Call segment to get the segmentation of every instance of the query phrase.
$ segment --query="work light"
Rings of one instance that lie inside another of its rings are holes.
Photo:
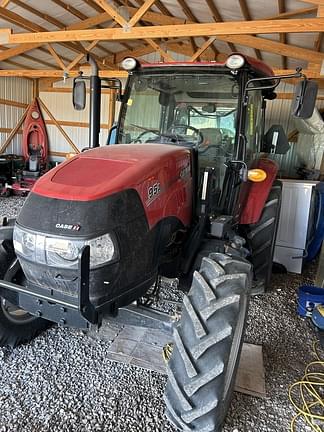
[[[136,59],[132,57],[128,57],[124,59],[121,64],[122,68],[128,71],[134,70],[137,67],[138,63]]]
[[[225,64],[226,64],[227,67],[233,70],[236,70],[240,68],[244,65],[245,61],[244,57],[241,55],[237,54],[233,54],[228,57]]]

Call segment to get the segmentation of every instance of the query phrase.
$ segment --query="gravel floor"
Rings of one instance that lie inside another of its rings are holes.
[[[0,348],[0,432],[90,431],[139,432],[174,432],[174,428],[168,424],[164,416],[163,393],[165,378],[159,374],[112,362],[106,359],[108,342],[96,341],[78,331],[53,327],[28,345],[14,349]],[[311,283],[315,274],[316,265],[307,267],[302,277],[294,275],[273,275],[274,292],[265,296],[254,297],[251,303],[246,341],[263,345],[266,374],[267,399],[260,399],[236,393],[224,428],[224,432],[273,432],[288,431],[290,419],[294,413],[287,398],[288,385],[301,377],[306,364],[313,359],[311,348],[315,335],[309,323],[296,316],[296,288],[304,282]],[[22,204],[23,199],[14,198],[0,199],[0,216],[15,215]],[[308,431],[301,424],[298,431]]]

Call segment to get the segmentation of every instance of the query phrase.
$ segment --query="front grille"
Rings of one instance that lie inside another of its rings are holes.
[[[46,289],[51,289],[58,292],[68,295],[72,297],[77,297],[78,293],[79,283],[79,279],[75,271],[68,271],[55,268],[48,267],[44,267],[37,264],[25,261],[23,259],[19,259],[21,265],[24,273],[28,281],[33,284]]]

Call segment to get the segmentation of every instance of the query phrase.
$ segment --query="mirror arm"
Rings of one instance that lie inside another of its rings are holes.
[[[307,79],[306,75],[301,72],[303,70],[300,68],[296,68],[296,73],[291,74],[275,75],[271,77],[255,78],[253,78],[247,81],[245,85],[243,98],[245,106],[247,103],[247,93],[252,90],[259,90],[274,89],[279,85],[281,80],[284,79],[299,78],[303,78],[304,80],[308,80]],[[265,85],[258,87],[249,87],[251,83],[258,82],[262,82],[267,81],[275,81],[275,83],[273,84]]]

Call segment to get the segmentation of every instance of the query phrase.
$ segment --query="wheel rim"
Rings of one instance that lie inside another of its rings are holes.
[[[11,303],[7,300],[1,297],[0,298],[0,304],[1,310],[7,319],[11,322],[16,325],[24,325],[33,321],[38,318],[31,315],[26,311]],[[8,270],[4,277],[4,280],[17,283],[23,285],[26,279],[25,278],[22,270],[19,265],[16,272],[8,277],[10,271]],[[10,264],[9,269],[13,266]]]
[[[247,308],[248,300],[248,296],[243,294],[242,304],[240,305],[240,309],[238,321],[236,326],[234,335],[230,354],[225,379],[224,391],[223,395],[223,399],[227,398],[230,388],[232,384],[233,376],[240,351],[241,347],[241,339],[243,335],[244,326],[245,322],[245,317]]]
[[[36,318],[24,310],[12,304],[5,299],[4,298],[0,298],[1,302],[1,310],[8,320],[14,324],[24,325],[25,324],[35,320]]]

